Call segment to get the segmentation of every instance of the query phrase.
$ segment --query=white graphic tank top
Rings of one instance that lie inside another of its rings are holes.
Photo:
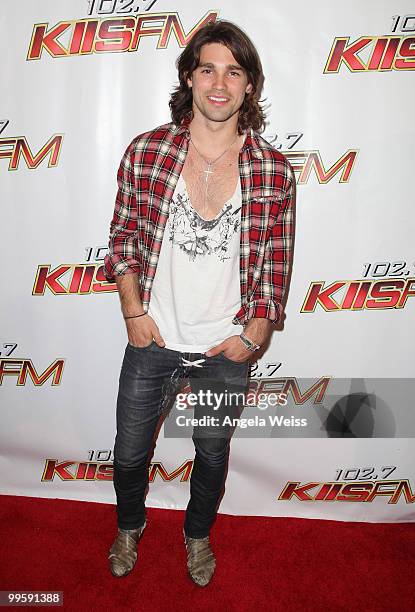
[[[232,335],[241,334],[244,326],[232,324],[232,320],[241,306],[240,279],[240,246],[241,188],[239,178],[234,194],[214,219],[205,221],[192,207],[184,180],[180,175],[170,206],[169,215],[164,233],[156,271],[152,287],[148,313],[155,321],[165,342],[166,348],[182,352],[203,353]]]

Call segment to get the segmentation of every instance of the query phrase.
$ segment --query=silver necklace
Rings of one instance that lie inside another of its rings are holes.
[[[238,133],[236,137],[228,148],[215,159],[211,161],[207,160],[199,151],[192,139],[190,141],[195,149],[197,153],[207,165],[207,169],[203,171],[205,174],[205,195],[204,200],[203,215],[205,215],[207,208],[208,187],[208,183],[209,175],[215,173],[211,168],[230,150],[235,143],[238,137]]]

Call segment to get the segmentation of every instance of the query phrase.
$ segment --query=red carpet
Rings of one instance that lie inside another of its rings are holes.
[[[148,509],[148,525],[139,546],[139,559],[133,572],[124,579],[114,579],[108,571],[107,552],[116,534],[115,506],[82,502],[9,496],[1,496],[0,590],[60,590],[64,592],[64,610],[83,610],[192,611],[312,611],[415,611],[415,525],[351,523],[307,519],[218,516],[210,538],[217,558],[217,568],[211,583],[203,588],[195,586],[187,575],[182,534],[183,511]]]

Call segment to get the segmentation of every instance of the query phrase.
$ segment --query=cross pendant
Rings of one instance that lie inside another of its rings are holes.
[[[204,171],[206,175],[206,182],[207,184],[209,174],[213,174],[215,172],[211,170],[210,169],[210,165],[209,165],[207,170],[204,170]]]

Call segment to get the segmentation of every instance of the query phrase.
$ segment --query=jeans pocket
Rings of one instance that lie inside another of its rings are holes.
[[[223,359],[224,359],[229,362],[236,365],[244,365],[246,364],[248,360],[245,360],[241,362],[236,361],[232,360],[225,355],[223,351],[219,354]]]
[[[129,341],[127,347],[132,350],[135,351],[139,351],[137,352],[143,351],[150,348],[155,341],[154,342],[154,338],[149,345],[142,347],[136,347],[131,344],[130,345]]]

